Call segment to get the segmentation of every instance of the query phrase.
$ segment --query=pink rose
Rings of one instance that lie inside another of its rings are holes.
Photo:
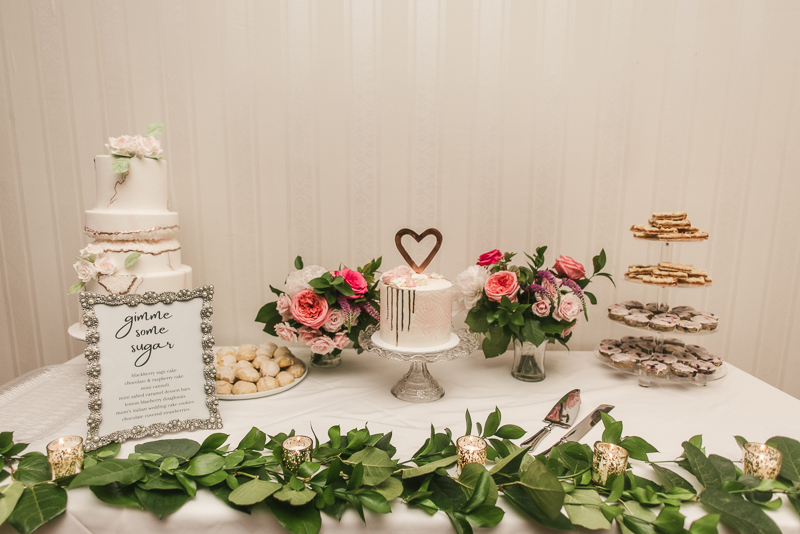
[[[290,307],[290,311],[295,320],[304,325],[314,328],[319,328],[328,320],[329,312],[327,301],[323,296],[315,294],[313,290],[307,289],[295,294],[292,298]]]
[[[532,307],[532,312],[537,316],[542,317],[547,317],[550,313],[551,307],[549,301],[543,300],[538,300]]]
[[[567,408],[571,408],[575,406],[580,403],[580,391],[572,392],[569,393],[566,406]],[[574,326],[574,324],[572,328],[571,326],[568,330],[572,331],[571,330]]]
[[[498,262],[504,255],[498,250],[496,249],[480,255],[478,260],[477,265],[482,266],[492,265]]]
[[[335,348],[340,349],[344,349],[347,344],[348,344],[350,340],[344,332],[338,332],[334,337],[333,341]]]
[[[556,272],[561,276],[565,276],[574,280],[585,278],[585,270],[582,265],[570,257],[561,255],[557,259],[553,267]]]
[[[567,328],[560,334],[562,338],[566,338],[567,337],[571,334],[575,327],[577,323]]]
[[[307,345],[309,345],[320,335],[320,331],[315,329],[310,328],[306,326],[302,326],[298,331],[298,337],[299,341]]]
[[[343,270],[333,272],[333,276],[342,276],[349,285],[353,289],[354,295],[347,298],[356,299],[362,297],[367,292],[368,288],[367,282],[361,273],[345,268],[341,269]]]
[[[140,150],[140,155],[148,157],[159,157],[163,154],[163,150],[161,148],[161,141],[152,136],[148,136],[144,137],[141,137],[139,142]]]
[[[277,307],[278,312],[285,321],[291,318],[290,308],[291,304],[291,299],[285,293],[278,296]]]
[[[562,296],[561,299],[553,313],[553,316],[556,320],[569,322],[576,319],[582,311],[581,302],[579,298],[575,295],[570,293]]]
[[[318,354],[327,354],[331,352],[336,348],[332,339],[323,335],[321,335],[314,339],[310,346],[312,352]]]
[[[511,271],[500,271],[490,276],[486,281],[484,285],[484,289],[488,299],[495,302],[500,302],[502,297],[506,296],[513,302],[517,302],[518,298],[517,294],[519,290],[519,285],[516,274]]]
[[[104,275],[108,275],[113,274],[116,270],[116,265],[114,261],[110,258],[106,256],[96,259],[94,263],[95,267],[100,274]]]
[[[344,324],[346,317],[345,313],[339,309],[331,309],[328,320],[323,326],[324,329],[329,332],[336,332],[341,329]]]
[[[113,154],[117,154],[128,155],[127,147],[130,140],[130,136],[124,135],[116,138],[110,137],[106,146],[109,151]]]
[[[545,288],[552,299],[556,299],[558,295],[558,286],[551,283],[547,279],[542,279],[541,282],[542,287]],[[556,284],[560,284],[557,278],[556,280]],[[538,293],[536,297],[539,297]]]
[[[410,277],[414,272],[411,268],[405,265],[401,265],[391,270],[386,272],[382,275],[381,280],[384,284],[390,284],[396,278],[406,277],[406,276]]]
[[[73,265],[73,266],[79,279],[84,282],[88,282],[97,276],[97,270],[94,264],[84,260],[80,260]]]
[[[297,341],[298,338],[296,329],[285,322],[275,325],[275,331],[278,337],[283,340],[289,342]]]

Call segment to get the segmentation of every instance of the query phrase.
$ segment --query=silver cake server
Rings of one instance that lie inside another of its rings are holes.
[[[544,420],[548,424],[530,438],[521,443],[522,448],[529,445],[532,452],[543,438],[549,434],[554,425],[564,428],[570,428],[574,422],[579,412],[581,402],[579,389],[574,389],[562,397],[552,408]]]
[[[554,445],[540,454],[544,455],[548,454],[554,447],[570,441],[577,441],[584,436],[602,419],[601,414],[610,412],[615,406],[603,404],[597,408],[588,416],[582,420],[569,432]]]

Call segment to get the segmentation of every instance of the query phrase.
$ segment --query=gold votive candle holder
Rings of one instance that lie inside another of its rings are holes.
[[[299,467],[305,462],[311,461],[311,456],[313,443],[312,439],[306,436],[292,436],[283,441],[282,446],[283,451],[282,456],[283,462],[285,467],[292,472],[296,473]]]
[[[775,479],[780,472],[782,463],[782,453],[774,447],[764,444],[749,442],[743,446],[743,472],[747,475],[752,475],[762,479]]]
[[[456,443],[458,451],[457,469],[459,476],[464,466],[471,463],[477,463],[485,465],[487,454],[487,444],[485,440],[478,436],[470,435],[466,435],[457,439]]]
[[[610,475],[621,475],[626,472],[629,454],[627,450],[615,444],[600,442],[595,442],[592,464],[592,481],[596,484],[605,486]]]
[[[46,446],[48,462],[50,463],[54,480],[79,473],[82,468],[84,457],[83,439],[79,436],[67,436],[52,441]]]

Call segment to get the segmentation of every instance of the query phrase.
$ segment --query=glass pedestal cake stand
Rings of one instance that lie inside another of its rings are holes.
[[[466,356],[477,350],[481,335],[471,333],[466,329],[455,329],[451,334],[451,341],[447,344],[429,349],[405,349],[401,347],[392,347],[381,340],[378,326],[371,326],[360,333],[359,342],[362,348],[366,351],[388,359],[410,363],[409,371],[390,390],[395,397],[406,402],[419,403],[431,402],[440,399],[445,392],[441,385],[432,377],[427,368],[427,364],[445,361],[449,361]]]

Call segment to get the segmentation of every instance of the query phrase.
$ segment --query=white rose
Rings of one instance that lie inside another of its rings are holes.
[[[104,256],[106,257],[101,257],[95,260],[94,266],[99,273],[103,275],[109,275],[115,272],[117,267],[114,261],[110,257]]]
[[[411,275],[411,278],[414,282],[416,286],[422,286],[427,284],[428,280],[428,276],[424,274],[418,274],[416,273]]]
[[[311,280],[319,277],[328,272],[326,268],[316,265],[312,265],[300,270],[295,271],[289,274],[286,281],[286,292],[290,298],[303,289],[312,289],[308,282]]]
[[[434,279],[443,279],[443,277],[441,274],[435,273],[432,273],[428,274],[429,278]]]
[[[128,154],[134,156],[138,155],[138,151],[139,147],[138,138],[141,136],[123,136],[127,138],[125,142],[124,150],[126,150]]]
[[[477,265],[473,265],[468,268],[457,276],[453,281],[453,285],[455,289],[453,312],[457,313],[461,311],[472,309],[476,304],[483,294],[484,285],[489,275],[488,270],[483,267]]]
[[[79,254],[82,259],[87,259],[91,255],[96,255],[100,254],[104,252],[104,250],[102,246],[98,244],[93,242],[88,244],[84,249],[80,250]]]
[[[97,274],[97,270],[93,264],[84,260],[80,260],[73,265],[79,279],[84,282],[88,282],[94,278],[95,278]]]
[[[144,155],[148,157],[159,157],[162,155],[163,151],[159,140],[152,136],[148,136],[143,138],[142,139],[141,144],[144,149]]]
[[[128,148],[130,140],[130,136],[124,135],[116,138],[110,137],[108,144],[106,144],[107,149],[113,154],[117,154],[128,155],[129,153]]]

